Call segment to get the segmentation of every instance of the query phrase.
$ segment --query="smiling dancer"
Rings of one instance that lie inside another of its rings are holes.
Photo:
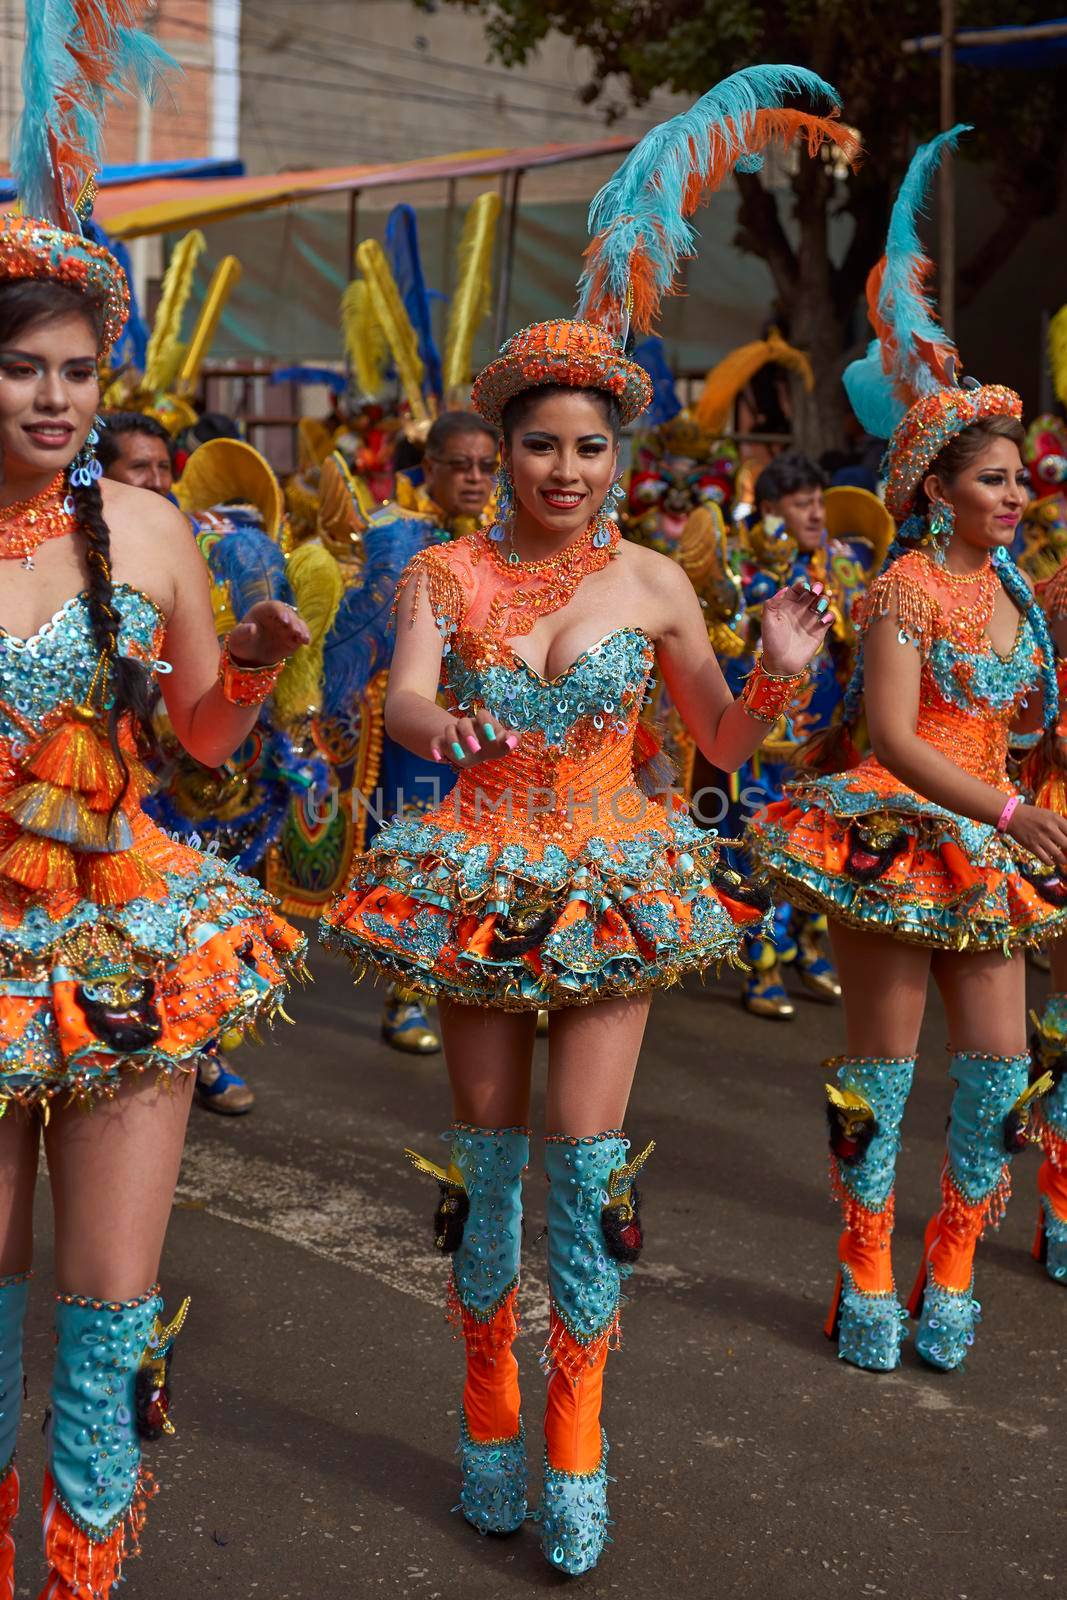
[[[88,175],[89,107],[101,106],[104,80],[120,81],[148,44],[97,7],[56,47],[47,6],[28,7],[24,112],[12,160],[24,215],[0,218],[0,574],[0,1347],[0,1594],[14,1594],[12,1524],[19,1498],[14,1458],[20,1413],[22,1328],[33,1245],[32,1215],[42,1127],[55,1206],[56,1342],[44,1496],[46,1600],[106,1600],[137,1540],[154,1482],[141,1465],[141,1440],[170,1431],[166,1368],[185,1309],[165,1325],[157,1272],[178,1171],[198,1052],[219,1030],[276,1010],[303,943],[253,882],[163,835],[140,810],[152,696],[158,674],[174,730],[196,757],[217,764],[245,738],[286,657],[308,636],[296,614],[274,603],[255,607],[218,653],[204,564],[182,515],[157,494],[102,480],[94,450],[99,368],[128,315],[128,285],[116,260],[83,237],[73,196]],[[40,66],[65,66],[61,80],[44,85]]]
[[[941,153],[964,130],[956,128],[917,151],[894,208],[885,258],[870,276],[868,296],[878,340],[845,379],[860,422],[877,437],[892,432],[885,462],[887,506],[901,526],[884,570],[859,610],[862,649],[836,738],[810,751],[812,763],[839,775],[802,781],[752,825],[756,856],[791,899],[827,913],[844,994],[849,1051],[829,1088],[834,1185],[843,1209],[839,1278],[827,1331],[838,1339],[841,1358],[873,1371],[897,1366],[906,1317],[897,1300],[890,1257],[896,1152],[932,972],[948,1016],[954,1092],[939,1210],[930,1222],[910,1310],[920,1318],[915,1344],[925,1362],[947,1371],[963,1364],[981,1310],[974,1298],[973,1255],[986,1224],[997,1221],[1009,1194],[1009,1159],[1025,1141],[1029,1107],[1023,946],[1062,929],[1067,918],[1055,871],[1067,855],[1067,820],[1022,801],[1005,773],[1009,729],[1028,703],[1054,728],[1058,701],[1052,649],[1042,613],[1007,552],[1026,499],[1020,398],[1005,387],[954,381],[956,354],[921,291],[931,267],[921,254],[914,219]],[[863,707],[874,753],[858,764],[847,735]]]
[[[692,824],[681,802],[652,803],[639,784],[657,785],[640,710],[655,664],[696,743],[716,765],[731,770],[748,757],[804,679],[827,628],[826,603],[799,584],[767,601],[762,655],[736,702],[725,687],[691,583],[673,560],[625,542],[607,512],[618,475],[619,432],[648,407],[651,383],[615,337],[630,301],[646,328],[692,237],[683,216],[743,158],[751,168],[774,137],[850,142],[837,121],[779,109],[786,92],[837,103],[827,84],[798,68],[760,68],[736,75],[641,143],[593,205],[598,232],[585,282],[584,320],[538,323],[513,336],[475,383],[473,405],[502,434],[501,513],[494,527],[419,554],[403,580],[386,718],[393,737],[460,772],[450,800],[421,821],[398,821],[381,831],[327,920],[326,937],[360,962],[438,996],[455,1117],[448,1169],[420,1161],[443,1185],[436,1237],[453,1258],[449,1303],[466,1340],[467,1372],[461,1423],[462,1510],[482,1532],[513,1531],[526,1517],[526,1450],[513,1345],[535,1017],[539,1006],[551,1009],[547,1103],[549,1332],[545,1486],[538,1516],[547,1559],[575,1574],[599,1559],[607,1527],[607,1445],[600,1420],[604,1360],[619,1331],[620,1284],[642,1247],[635,1175],[643,1163],[621,1131],[653,989],[737,954],[743,932],[760,924],[762,905],[722,863],[720,841]],[[443,667],[448,707],[435,703]]]

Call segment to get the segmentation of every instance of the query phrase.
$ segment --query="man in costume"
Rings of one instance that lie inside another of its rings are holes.
[[[721,778],[731,803],[724,831],[738,833],[748,815],[779,796],[800,743],[829,726],[840,703],[851,672],[855,635],[851,617],[853,604],[879,566],[892,535],[892,523],[874,496],[855,488],[827,490],[827,478],[818,465],[799,453],[778,455],[758,476],[754,493],[758,516],[741,533],[741,580],[744,611],[745,652],[722,661],[727,682],[739,685],[751,669],[758,646],[763,605],[779,588],[799,580],[823,585],[834,619],[826,649],[815,662],[809,681],[788,715],[744,769]],[[796,1012],[784,985],[782,965],[792,965],[809,995],[830,1004],[841,994],[835,973],[824,951],[825,920],[780,904],[770,935],[751,939],[747,953],[753,968],[742,998],[747,1011],[765,1018],[788,1021]]]
[[[106,477],[149,490],[165,497],[170,496],[174,478],[170,437],[164,426],[152,416],[136,412],[116,412],[104,417],[106,425],[101,432],[98,453]]]

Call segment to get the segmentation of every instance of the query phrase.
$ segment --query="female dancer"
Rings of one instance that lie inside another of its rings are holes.
[[[1057,700],[1051,645],[1040,609],[1006,552],[1026,499],[1019,398],[1006,388],[954,383],[955,353],[918,289],[930,267],[920,256],[914,218],[942,149],[963,131],[956,128],[918,151],[895,206],[885,259],[868,284],[873,322],[882,342],[845,376],[860,421],[876,434],[901,388],[914,398],[888,443],[886,504],[901,526],[885,569],[858,610],[863,652],[845,704],[844,733],[863,704],[874,754],[835,776],[801,781],[751,825],[751,842],[760,862],[789,895],[828,913],[845,1001],[849,1055],[837,1063],[837,1084],[829,1087],[834,1183],[843,1208],[839,1280],[826,1332],[838,1339],[841,1358],[873,1371],[896,1367],[906,1318],[896,1296],[890,1258],[895,1157],[931,972],[948,1011],[954,1093],[940,1208],[931,1221],[910,1310],[920,1318],[916,1347],[927,1362],[946,1371],[960,1366],[974,1338],[973,1257],[984,1226],[999,1216],[1008,1195],[1008,1160],[1024,1141],[1029,1102],[1023,945],[1049,936],[1067,920],[1056,871],[1067,854],[1067,821],[1021,800],[1005,774],[1009,727],[1040,687],[1046,723],[1055,723]],[[814,764],[835,770],[826,748],[811,752]]]
[[[105,250],[85,239],[62,186],[49,186],[23,162],[17,170],[24,209],[52,204],[59,224],[27,214],[0,219],[0,978],[0,1593],[14,1594],[12,1523],[19,1499],[14,1457],[22,1391],[22,1330],[32,1253],[32,1210],[42,1128],[55,1207],[56,1340],[44,1499],[47,1600],[108,1596],[142,1524],[153,1479],[140,1467],[141,1441],[168,1431],[167,1364],[185,1309],[166,1327],[157,1275],[200,1051],[222,1029],[276,1010],[303,943],[252,881],[161,833],[141,811],[152,694],[158,676],[175,733],[198,759],[218,765],[247,737],[286,657],[309,636],[296,614],[272,602],[255,607],[218,653],[205,565],[181,514],[156,494],[101,480],[93,450],[99,367],[122,328],[130,304],[123,270]],[[77,169],[78,151],[49,137],[55,105],[96,105],[103,71],[48,105],[26,84],[26,116],[65,180]],[[41,64],[40,40],[31,37],[26,52]],[[93,53],[86,43],[73,77]],[[28,28],[44,25],[31,7]]]
[[[827,601],[801,583],[767,602],[762,655],[737,702],[725,687],[692,586],[674,561],[626,542],[605,512],[618,471],[619,432],[649,405],[650,381],[605,328],[587,320],[535,324],[512,337],[474,385],[473,405],[502,434],[502,508],[497,525],[416,556],[401,584],[397,641],[385,713],[390,734],[409,748],[460,770],[450,801],[421,821],[398,821],[381,831],[327,920],[326,936],[358,961],[438,996],[456,1122],[447,1171],[415,1159],[442,1182],[437,1242],[454,1255],[450,1304],[465,1336],[468,1367],[461,1422],[462,1510],[481,1531],[512,1532],[526,1516],[526,1461],[513,1338],[536,1009],[551,1009],[546,1120],[550,1305],[545,1487],[539,1514],[547,1559],[573,1574],[595,1565],[606,1537],[606,1443],[600,1423],[603,1364],[619,1322],[620,1283],[642,1246],[635,1177],[648,1152],[631,1159],[622,1126],[653,989],[736,953],[743,933],[762,922],[759,900],[721,864],[719,842],[692,824],[681,802],[650,804],[639,785],[652,751],[638,716],[656,663],[697,745],[715,765],[732,771],[754,751],[825,637]],[[703,99],[703,141],[718,150],[717,179],[782,129],[840,128],[793,112],[764,119],[757,94],[779,103],[785,85],[828,93],[818,79],[789,69],[759,69],[728,81]],[[700,197],[689,171],[695,113],[652,133],[619,173],[629,237],[663,243],[655,205]],[[608,222],[590,278],[598,283],[613,225]],[[435,703],[443,664],[450,707]],[[628,281],[644,281],[631,255]]]

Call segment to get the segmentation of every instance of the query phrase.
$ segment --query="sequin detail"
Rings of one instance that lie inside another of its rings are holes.
[[[58,1094],[83,1098],[115,1091],[121,1070],[191,1071],[201,1047],[221,1030],[273,1015],[300,964],[305,940],[272,912],[273,903],[252,879],[241,876],[216,857],[173,841],[135,807],[129,817],[134,849],[163,881],[165,895],[106,907],[68,891],[25,892],[7,882],[0,886],[0,1100],[37,1104]],[[22,784],[29,728],[47,727],[54,712],[88,694],[99,659],[83,595],[77,595],[28,640],[0,634],[0,709],[0,764],[0,800]],[[164,618],[147,595],[118,584],[114,594],[122,619],[118,646],[125,653],[152,665],[162,647]]]
[[[602,1553],[607,1536],[608,1514],[606,1462],[609,1448],[606,1434],[601,1430],[602,1448],[601,1460],[593,1472],[586,1474],[566,1472],[550,1466],[546,1451],[542,1497],[534,1519],[540,1524],[543,1554],[551,1564],[570,1575],[579,1575],[595,1567]]]

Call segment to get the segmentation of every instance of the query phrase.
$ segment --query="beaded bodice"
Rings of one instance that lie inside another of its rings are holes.
[[[1020,612],[1015,641],[1007,655],[998,652],[987,633],[1000,583],[992,567],[976,578],[955,579],[918,550],[902,556],[877,580],[856,613],[863,628],[882,615],[895,615],[901,640],[913,643],[923,656],[916,732],[966,771],[990,783],[1004,785],[1009,728],[1040,679],[1040,645],[1028,617]]]
[[[94,640],[84,593],[70,600],[30,638],[24,640],[0,630],[0,741],[20,745],[27,736],[40,731],[52,712],[85,701],[98,668],[99,654]],[[143,593],[120,583],[114,589],[115,603],[122,617],[119,639],[120,651],[152,663],[161,645],[164,619],[155,604]]]

